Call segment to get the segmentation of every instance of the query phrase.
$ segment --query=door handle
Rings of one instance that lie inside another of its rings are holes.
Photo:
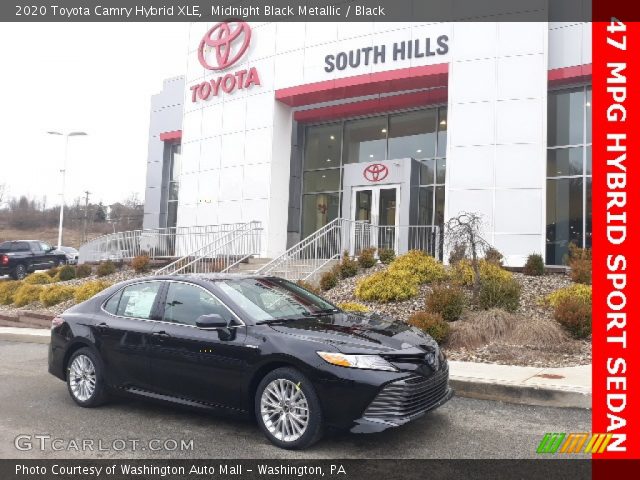
[[[158,331],[160,332],[155,332],[152,334],[154,337],[163,339],[170,338],[170,335],[168,334],[164,331]]]
[[[101,332],[103,332],[107,330],[108,329],[108,325],[104,322],[103,322],[99,324],[95,327]]]

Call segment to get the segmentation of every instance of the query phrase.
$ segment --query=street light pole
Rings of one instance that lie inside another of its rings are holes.
[[[60,171],[62,174],[62,182],[61,201],[59,219],[59,226],[57,247],[59,248],[62,244],[62,234],[64,213],[65,201],[65,194],[66,174],[68,155],[68,151],[69,137],[76,136],[85,136],[88,134],[84,132],[70,132],[65,134],[55,131],[49,131],[48,134],[52,135],[65,136],[65,147],[64,152],[63,167]]]

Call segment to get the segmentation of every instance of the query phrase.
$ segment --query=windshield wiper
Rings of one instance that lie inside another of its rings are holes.
[[[326,309],[318,310],[314,312],[307,312],[303,315],[314,317],[321,316],[333,313],[337,313],[341,311],[340,310],[336,308],[329,308],[331,309]]]
[[[258,325],[276,323],[282,323],[290,321],[302,320],[306,318],[305,316],[300,316],[302,317],[289,317],[275,318],[263,320],[259,321],[254,324]]]
[[[255,325],[265,324],[286,322],[290,321],[303,320],[308,318],[312,318],[321,316],[333,313],[338,313],[340,310],[336,308],[332,308],[330,309],[324,309],[313,312],[305,312],[301,313],[301,316],[285,317],[276,318],[258,321]]]

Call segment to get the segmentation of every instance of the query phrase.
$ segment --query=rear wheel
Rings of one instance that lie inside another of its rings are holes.
[[[316,393],[310,381],[296,369],[287,367],[274,370],[265,376],[258,387],[255,399],[255,411],[257,420],[263,432],[272,443],[279,447],[287,449],[305,449],[320,439],[322,432],[322,415],[319,401]]]
[[[17,280],[21,280],[25,278],[28,272],[26,266],[23,264],[18,264],[14,269],[12,273],[12,277]]]
[[[83,407],[95,407],[104,403],[107,399],[107,395],[105,389],[102,363],[98,355],[88,348],[82,348],[73,353],[69,360],[67,368],[67,383],[69,392],[73,400],[79,405]]]

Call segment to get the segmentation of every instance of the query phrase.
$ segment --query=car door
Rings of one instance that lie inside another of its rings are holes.
[[[49,244],[43,242],[39,242],[41,248],[43,252],[43,268],[49,268],[54,267],[57,263],[58,259],[53,253],[54,250],[52,248]]]
[[[247,364],[246,359],[253,351],[245,346],[246,328],[235,315],[216,297],[212,293],[200,286],[186,282],[169,281],[162,303],[162,322],[156,324],[151,339],[152,359],[151,366],[152,382],[159,393],[230,407],[239,406],[238,398]],[[195,326],[197,317],[207,314],[219,314],[229,322],[229,328],[210,330],[201,329]]]
[[[33,270],[38,270],[45,269],[50,267],[46,260],[46,252],[44,252],[41,246],[40,242],[34,241],[29,242],[31,253],[29,262]]]
[[[123,288],[107,300],[103,308],[105,312],[97,321],[93,328],[96,344],[104,363],[108,383],[122,388],[137,387],[145,389],[150,389],[150,367],[149,352],[150,338],[153,331],[154,322],[150,321],[158,318],[160,292],[163,285],[160,281],[146,281],[132,284]]]

